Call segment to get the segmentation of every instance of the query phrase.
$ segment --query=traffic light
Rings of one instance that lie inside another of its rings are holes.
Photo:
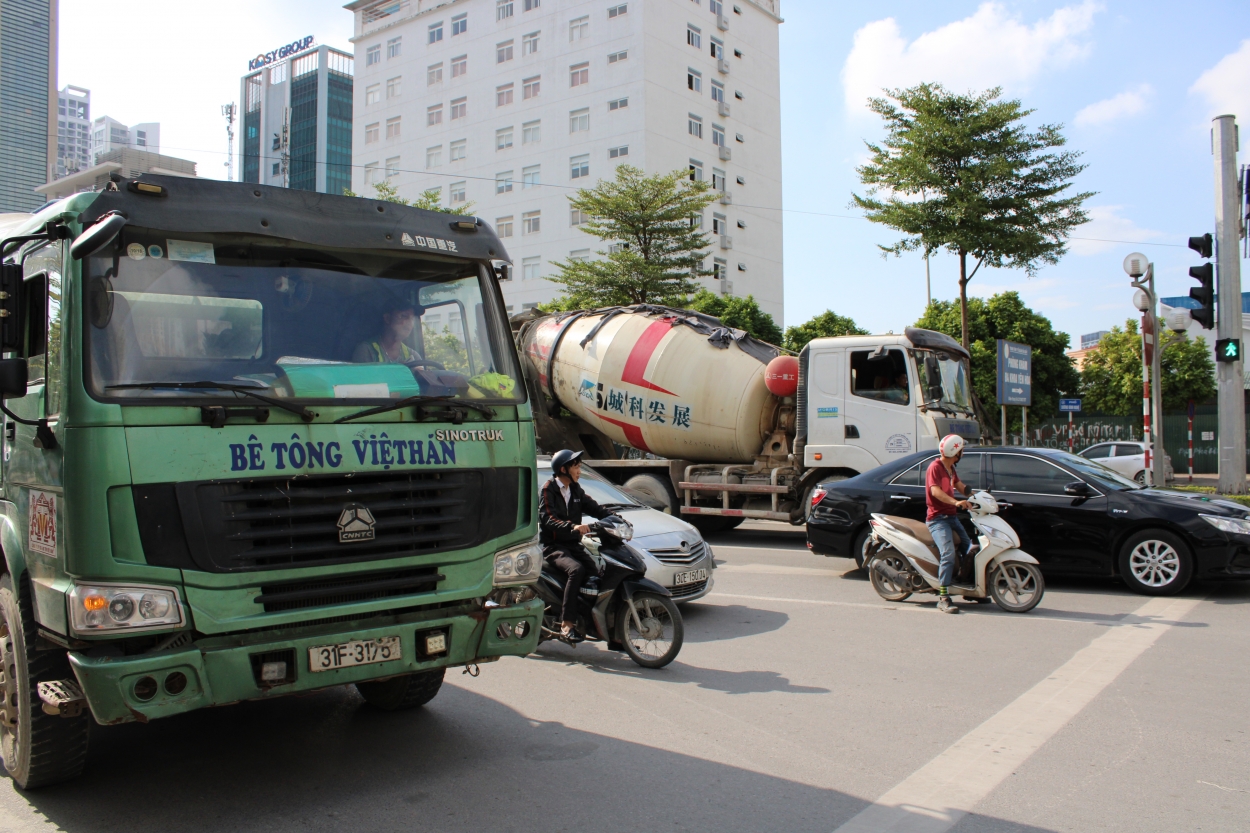
[[[1199,281],[1200,286],[1190,289],[1189,297],[1198,302],[1198,308],[1191,310],[1191,317],[1206,329],[1214,329],[1215,322],[1214,267],[1210,262],[1189,269],[1189,276]],[[1208,233],[1203,235],[1189,238],[1188,247],[1207,259],[1211,258],[1213,251],[1213,236]]]
[[[1198,253],[1202,258],[1207,259],[1212,258],[1213,248],[1213,236],[1209,233],[1196,237],[1190,237],[1188,241],[1188,247]]]
[[[1218,339],[1216,342],[1216,361],[1221,362],[1235,362],[1241,359],[1241,349],[1240,339],[1232,338],[1227,339]]]

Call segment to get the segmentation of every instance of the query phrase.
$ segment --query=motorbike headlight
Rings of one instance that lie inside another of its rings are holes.
[[[535,539],[520,545],[514,546],[497,552],[494,561],[493,583],[495,587],[534,583],[538,578],[541,570],[542,556],[542,547]]]
[[[1224,517],[1205,514],[1199,515],[1213,526],[1223,532],[1233,534],[1243,534],[1250,535],[1250,519]]]
[[[184,623],[176,589],[167,587],[89,584],[75,584],[68,594],[72,629],[79,634],[112,630],[133,630],[179,626]]]
[[[998,539],[1011,545],[1015,545],[1011,537],[1001,530],[989,526],[985,527],[986,531],[990,537]]]

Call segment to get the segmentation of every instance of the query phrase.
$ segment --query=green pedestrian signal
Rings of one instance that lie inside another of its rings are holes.
[[[1241,348],[1240,339],[1219,339],[1216,343],[1216,360],[1220,362],[1235,362],[1241,360]]]

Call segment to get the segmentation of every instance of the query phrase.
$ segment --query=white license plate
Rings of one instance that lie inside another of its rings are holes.
[[[318,672],[368,664],[397,660],[402,658],[400,639],[397,635],[371,640],[358,640],[309,648],[309,668],[311,672]]]
[[[673,586],[680,586],[706,580],[708,576],[708,569],[701,569],[677,573],[674,575]]]

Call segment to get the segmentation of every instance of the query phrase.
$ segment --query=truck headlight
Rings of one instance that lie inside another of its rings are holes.
[[[542,548],[536,539],[531,541],[499,551],[495,554],[493,582],[494,586],[503,586],[532,583],[538,579],[541,570],[542,556]]]
[[[72,629],[79,633],[85,633],[112,630],[133,630],[179,626],[184,623],[176,589],[167,587],[93,584],[76,585],[69,592],[69,604]]]

